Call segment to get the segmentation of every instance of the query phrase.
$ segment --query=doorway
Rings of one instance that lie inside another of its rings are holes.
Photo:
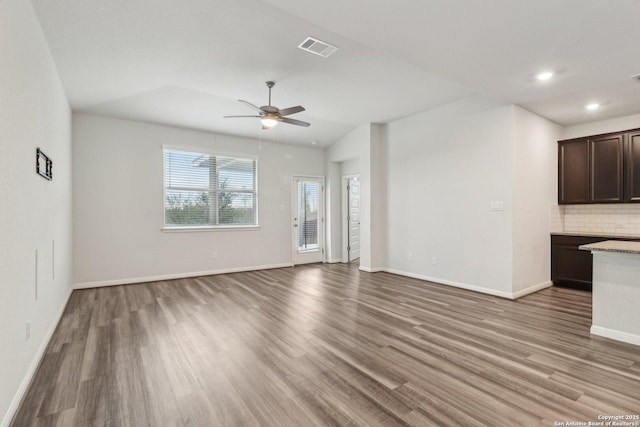
[[[324,177],[307,177],[295,176],[293,180],[292,192],[293,196],[292,207],[293,246],[292,261],[293,265],[323,262],[324,256]]]
[[[343,262],[351,262],[360,258],[360,179],[359,175],[350,175],[343,177],[343,243]]]

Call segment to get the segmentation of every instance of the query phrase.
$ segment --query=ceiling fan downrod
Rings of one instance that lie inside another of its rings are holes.
[[[276,82],[271,81],[267,81],[266,84],[269,90],[269,94],[268,105],[271,106],[271,89],[274,87],[275,83]]]

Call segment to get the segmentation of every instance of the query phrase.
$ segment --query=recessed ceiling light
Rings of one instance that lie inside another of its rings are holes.
[[[585,106],[585,110],[586,109],[590,111],[594,111],[596,110],[601,106],[597,103],[590,103]]]
[[[536,78],[541,81],[545,81],[551,79],[554,75],[554,73],[550,71],[546,71],[537,75]]]
[[[317,141],[314,140],[312,141],[311,142],[312,145],[317,145]]]

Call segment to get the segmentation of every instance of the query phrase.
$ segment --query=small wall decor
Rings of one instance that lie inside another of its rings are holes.
[[[48,180],[52,180],[52,160],[43,152],[37,147],[36,154],[36,172],[44,178]]]

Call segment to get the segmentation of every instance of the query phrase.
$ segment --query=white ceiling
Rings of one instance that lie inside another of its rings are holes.
[[[386,122],[479,93],[497,102],[514,103],[564,125],[568,125],[640,112],[640,85],[629,78],[640,73],[640,59],[635,42],[640,39],[640,0],[393,0],[326,0],[322,1],[290,0],[32,0],[74,110],[258,138],[275,139],[290,143],[328,145],[358,125],[369,122]],[[261,133],[258,119],[222,119],[222,115],[252,115],[252,110],[236,101],[242,98],[260,106],[267,104],[266,80],[276,80],[272,101],[280,109],[301,104],[308,110],[291,117],[313,123],[308,129],[283,124]],[[309,35],[341,47],[337,53],[326,59],[296,48]],[[557,73],[548,83],[535,80],[535,73],[549,69]],[[582,106],[591,101],[601,102],[601,110],[588,114]]]

